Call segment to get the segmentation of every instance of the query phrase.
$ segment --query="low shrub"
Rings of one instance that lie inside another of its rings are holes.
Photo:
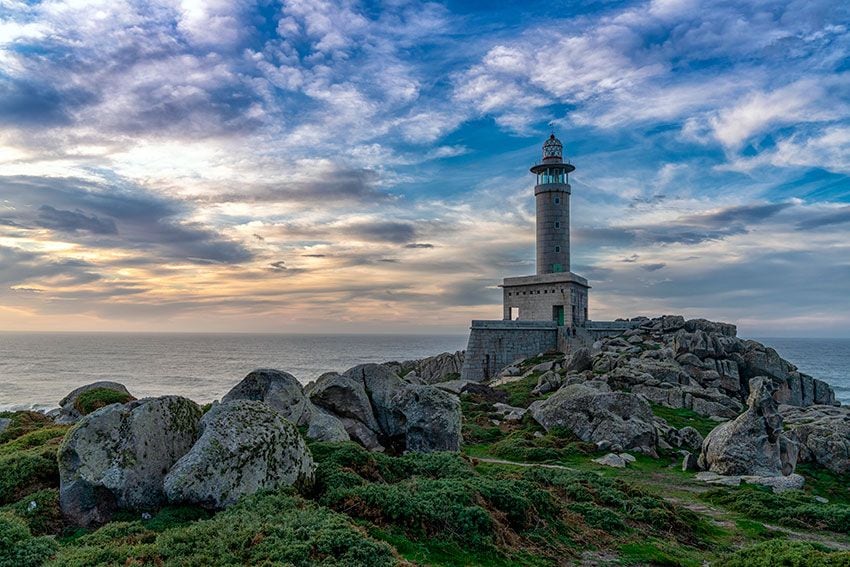
[[[817,502],[814,498],[800,491],[791,491],[775,494],[767,488],[745,485],[736,489],[719,489],[706,492],[701,497],[707,501],[723,506],[731,510],[744,514],[748,517],[787,525],[812,529],[825,529],[842,533],[850,533],[850,505],[842,504],[825,504]]]
[[[0,508],[0,512],[11,514],[25,522],[33,535],[58,534],[62,529],[64,524],[59,506],[59,494],[57,489],[44,489],[29,494],[15,503]]]
[[[394,565],[396,561],[391,547],[368,536],[344,516],[283,491],[253,495],[213,517],[171,527],[159,533],[150,529],[150,525],[140,521],[110,523],[93,533],[81,537],[65,545],[49,565],[68,567],[141,563],[218,566],[241,565],[291,565],[297,567],[318,565],[331,567],[356,565],[366,567],[380,567]]]
[[[135,399],[134,397],[126,393],[107,388],[94,388],[80,394],[74,402],[74,408],[82,415],[87,415],[103,407],[116,403],[126,403]]]
[[[58,547],[57,543],[52,538],[43,536],[39,537],[33,537],[25,522],[19,518],[7,513],[0,513],[0,567],[36,567],[40,566],[54,555]]]
[[[58,487],[59,481],[55,447],[46,446],[17,451],[7,455],[0,456],[0,506],[15,502],[27,494],[41,489]]]
[[[44,414],[39,412],[31,411],[19,411],[15,412],[0,412],[0,418],[6,418],[11,420],[7,427],[0,435],[0,445],[27,433],[46,427],[53,425],[53,421]]]
[[[830,551],[822,547],[805,542],[781,540],[771,540],[744,548],[723,558],[718,564],[722,567],[843,567],[850,565],[850,552],[844,551]]]

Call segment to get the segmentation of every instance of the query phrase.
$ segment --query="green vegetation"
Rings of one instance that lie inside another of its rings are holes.
[[[840,552],[830,551],[822,547],[803,542],[797,542],[775,540],[753,545],[738,551],[723,559],[719,564],[723,567],[774,567],[778,566],[789,567],[847,567],[850,563],[850,552]]]
[[[38,567],[53,556],[58,546],[52,537],[34,537],[25,523],[21,520],[9,514],[0,513],[0,567]]]
[[[691,410],[684,408],[672,408],[657,404],[652,403],[651,406],[654,415],[664,419],[671,426],[678,429],[688,426],[695,428],[701,435],[705,436],[719,424]]]
[[[129,394],[106,388],[97,388],[83,392],[75,399],[74,408],[82,415],[87,415],[103,407],[116,403],[125,403],[129,401],[135,400],[135,398]]]
[[[539,376],[543,373],[534,372],[529,375],[516,381],[501,385],[495,388],[507,393],[508,397],[507,404],[518,407],[528,407],[534,400],[541,398],[531,393],[537,383]]]
[[[32,492],[48,488],[58,487],[58,469],[56,461],[56,451],[67,427],[53,425],[52,421],[34,412],[17,412],[11,415],[12,422],[2,438],[4,442],[0,446],[0,506],[12,503]]]
[[[743,514],[750,518],[791,526],[812,529],[825,529],[850,535],[850,505],[842,504],[823,504],[801,491],[790,491],[775,495],[769,488],[745,485],[735,489],[717,489],[706,492],[701,497],[705,500]]]

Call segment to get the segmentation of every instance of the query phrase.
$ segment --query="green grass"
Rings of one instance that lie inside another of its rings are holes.
[[[822,547],[808,543],[778,540],[773,540],[762,543],[758,543],[726,556],[717,563],[721,567],[847,567],[850,563],[850,552],[843,552],[830,551]]]
[[[40,412],[30,411],[20,411],[16,412],[0,412],[0,418],[7,418],[12,421],[0,435],[0,444],[4,444],[27,433],[53,425],[52,420]]]
[[[54,554],[58,546],[52,538],[43,536],[39,537],[34,537],[24,521],[10,514],[0,512],[0,567],[39,567]]]
[[[797,465],[795,472],[803,475],[806,479],[804,490],[808,493],[828,499],[832,503],[843,504],[850,505],[850,483],[847,475],[840,475],[820,466],[809,463],[802,463]]]
[[[74,408],[82,415],[87,415],[103,407],[116,403],[126,403],[135,399],[134,397],[126,393],[107,388],[97,388],[83,392],[75,399]]]
[[[628,543],[620,546],[619,551],[622,565],[645,565],[679,567],[701,567],[705,558],[705,554],[693,549],[687,548],[672,542],[651,538],[651,539],[635,543]]]
[[[815,501],[813,497],[801,491],[791,491],[775,494],[768,488],[744,485],[739,488],[731,489],[715,489],[701,495],[702,499],[742,514],[749,518],[796,527],[811,529],[823,529],[846,534],[850,533],[850,506],[843,504],[823,504]]]
[[[672,408],[657,404],[652,403],[651,406],[654,415],[662,418],[671,426],[678,429],[688,426],[695,428],[701,435],[705,436],[719,424],[686,408]]]
[[[537,384],[538,379],[541,373],[535,372],[520,380],[497,386],[496,389],[506,392],[508,396],[507,403],[512,406],[521,407],[528,407],[528,405],[540,397],[531,393]]]

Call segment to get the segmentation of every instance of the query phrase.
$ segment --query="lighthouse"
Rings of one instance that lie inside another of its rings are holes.
[[[537,177],[534,192],[536,203],[536,263],[538,275],[565,272],[570,272],[570,201],[571,187],[569,183],[569,175],[576,167],[563,160],[563,145],[552,133],[543,145],[542,160],[531,168],[531,172]]]

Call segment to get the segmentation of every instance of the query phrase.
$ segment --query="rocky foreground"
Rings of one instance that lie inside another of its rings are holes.
[[[71,391],[49,415],[27,412],[0,414],[0,566],[154,564],[194,565],[275,564],[312,565],[562,565],[566,564],[765,565],[788,564],[850,565],[850,477],[850,415],[826,383],[801,373],[769,347],[737,338],[733,325],[670,316],[639,320],[637,328],[566,354],[553,352],[515,363],[489,384],[459,381],[463,353],[447,353],[423,360],[358,366],[341,374],[327,373],[305,387],[284,370],[254,370],[219,401],[203,407],[179,395],[136,400],[125,385],[97,382]]]

